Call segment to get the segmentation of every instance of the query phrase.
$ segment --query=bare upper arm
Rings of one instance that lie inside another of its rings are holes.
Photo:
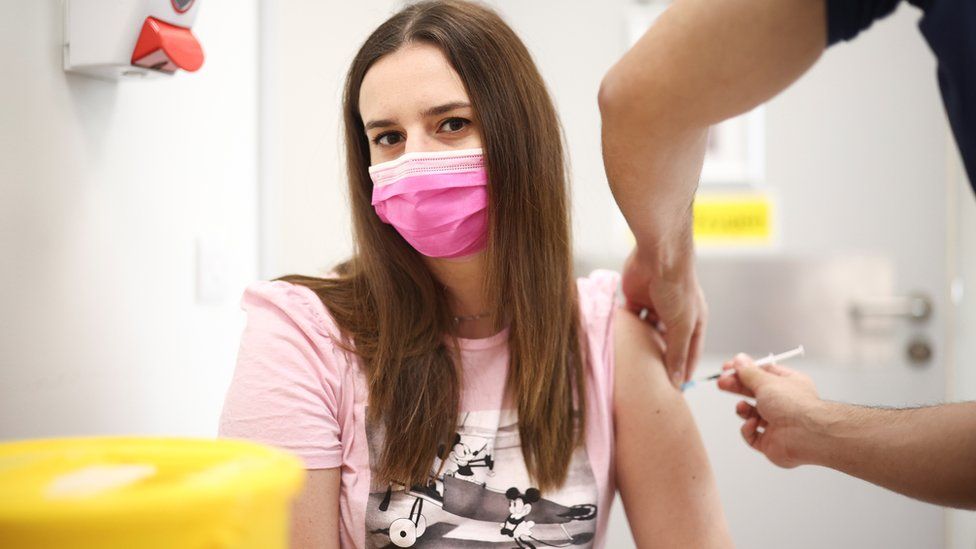
[[[304,487],[298,498],[293,502],[292,510],[291,547],[295,549],[337,549],[339,545],[338,527],[339,511],[340,470],[336,468],[308,470]]]
[[[825,0],[780,0],[773,2],[762,0],[676,0],[608,73],[601,89],[601,105],[606,113],[620,107],[620,120],[632,120],[644,133],[648,133],[646,114],[657,125],[672,120],[679,124],[705,127],[750,110],[774,96],[801,76],[820,56],[826,47],[827,31]]]
[[[614,321],[615,369],[614,404],[616,479],[633,535],[639,547],[732,547],[716,485],[703,444],[691,413],[681,393],[670,384],[663,364],[661,339],[653,328],[625,309],[616,309]]]

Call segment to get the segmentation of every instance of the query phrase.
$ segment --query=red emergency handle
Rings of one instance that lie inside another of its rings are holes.
[[[198,70],[203,65],[204,55],[200,44],[189,28],[177,26],[159,20],[153,17],[147,17],[145,21],[133,52],[131,61],[134,65],[170,73],[174,73],[178,68],[191,72]]]

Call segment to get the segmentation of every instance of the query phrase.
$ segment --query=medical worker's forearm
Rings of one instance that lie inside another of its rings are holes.
[[[679,258],[683,250],[690,247],[691,204],[701,171],[708,126],[748,111],[775,95],[805,72],[819,56],[826,44],[824,0],[676,0],[629,52],[606,74],[600,92],[605,167],[613,194],[636,237],[639,250],[667,262]]]
[[[830,402],[817,414],[814,423],[817,427],[805,445],[812,453],[807,461],[835,469],[913,498],[945,506],[976,509],[976,403],[970,402],[913,409],[878,409]]]

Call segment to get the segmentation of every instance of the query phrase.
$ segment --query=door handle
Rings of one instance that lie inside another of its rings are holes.
[[[917,292],[904,296],[856,301],[852,303],[849,310],[851,315],[856,321],[871,318],[904,318],[913,322],[924,322],[932,316],[933,306],[931,299],[922,293]]]

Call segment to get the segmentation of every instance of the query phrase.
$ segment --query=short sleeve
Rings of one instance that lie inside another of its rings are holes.
[[[587,276],[576,279],[583,327],[589,347],[586,382],[586,437],[587,453],[600,490],[603,508],[609,508],[615,491],[614,482],[614,418],[613,413],[615,360],[613,335],[615,314],[618,302],[620,274],[607,270],[595,270]],[[608,514],[600,513],[598,530],[604,529]]]
[[[596,360],[591,366],[592,372],[608,399],[612,396],[614,356],[613,333],[614,310],[618,303],[618,290],[620,282],[620,275],[613,271],[600,269],[591,272],[589,276],[577,279],[577,285],[583,328],[586,333],[591,355]]]
[[[217,436],[244,439],[273,446],[291,453],[302,459],[308,469],[339,467],[342,462],[341,425],[343,365],[330,337],[330,333],[322,324],[322,313],[315,310],[324,307],[311,290],[282,281],[262,281],[250,285],[243,294],[241,305],[248,315],[240,345],[235,369],[224,403]]]
[[[885,17],[892,13],[902,0],[826,0],[827,24],[827,44],[832,45],[841,41],[851,40],[864,30],[870,27],[874,21]]]

